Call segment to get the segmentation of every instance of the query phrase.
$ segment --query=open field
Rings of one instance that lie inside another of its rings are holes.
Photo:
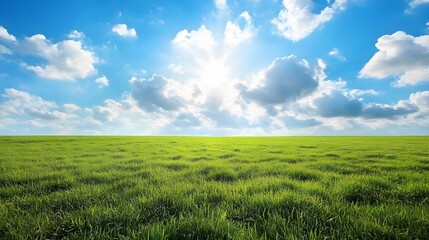
[[[429,239],[429,137],[280,137],[258,138],[164,137],[0,137],[0,239],[112,239],[326,239]]]

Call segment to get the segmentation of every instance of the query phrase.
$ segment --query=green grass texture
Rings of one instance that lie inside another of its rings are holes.
[[[90,137],[48,137],[44,136],[18,137],[2,136],[0,140],[0,239],[370,239],[429,239],[429,137],[116,137],[112,136]]]

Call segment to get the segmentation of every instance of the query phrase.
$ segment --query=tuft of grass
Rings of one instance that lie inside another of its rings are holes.
[[[319,174],[308,170],[300,169],[296,169],[287,174],[290,178],[301,181],[314,181],[319,179],[320,177],[320,172]]]
[[[375,178],[361,178],[363,177],[351,180],[343,185],[340,191],[346,201],[352,203],[375,204],[382,202],[386,198],[388,197],[391,189],[391,185],[387,182],[381,179]]]
[[[214,169],[207,174],[207,179],[222,182],[226,182],[235,181],[237,178],[237,174],[234,170],[230,169]]]

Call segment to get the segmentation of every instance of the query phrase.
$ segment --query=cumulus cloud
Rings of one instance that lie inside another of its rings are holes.
[[[337,0],[333,3],[325,7],[320,13],[316,14],[311,11],[314,4],[312,0],[283,0],[283,7],[278,16],[271,21],[276,28],[278,33],[284,37],[293,41],[298,41],[306,37],[323,24],[331,20],[335,14],[345,9],[348,0]]]
[[[334,48],[329,52],[330,57],[331,56],[334,57],[343,62],[347,59],[343,56],[341,54],[339,50],[340,49]]]
[[[131,98],[127,96],[125,100],[117,101],[110,99],[106,99],[102,105],[98,106],[87,107],[82,111],[80,107],[72,103],[66,103],[59,107],[54,101],[50,101],[26,92],[13,89],[6,89],[4,94],[0,94],[0,124],[3,133],[9,133],[13,134],[20,133],[32,134],[36,133],[45,134],[98,134],[102,133],[107,134],[144,134],[148,134],[149,130],[155,129],[161,124],[165,124],[164,117],[157,114],[143,115],[143,111],[137,108]],[[130,115],[133,120],[130,122]]]
[[[276,59],[268,68],[264,70],[261,78],[255,87],[249,87],[242,84],[238,85],[238,87],[244,99],[256,102],[260,105],[263,106],[272,113],[273,107],[278,104],[282,104],[291,102],[310,93],[316,89],[318,85],[318,81],[314,77],[314,71],[304,59],[300,61],[294,56],[285,57]]]
[[[363,118],[368,119],[376,119],[380,118],[389,119],[393,119],[399,116],[402,116],[417,112],[418,111],[418,107],[406,101],[400,100],[397,105],[379,104],[370,104],[366,105],[363,111],[362,116]]]
[[[237,19],[234,23],[230,21],[227,22],[224,33],[224,40],[227,44],[231,46],[235,46],[240,44],[249,40],[253,37],[254,33],[253,28],[251,17],[247,11],[245,11],[240,14],[239,19]],[[243,20],[244,22],[243,27],[241,27],[239,21]]]
[[[130,81],[132,88],[131,96],[137,101],[139,107],[145,111],[152,112],[160,110],[169,111],[174,111],[179,109],[184,104],[183,100],[177,92],[175,87],[178,83],[173,80],[168,79],[163,76],[154,74],[151,78],[147,79],[141,78],[142,79],[132,78]]]
[[[35,119],[43,121],[52,121],[56,120],[61,121],[77,117],[75,115],[59,111],[56,109],[58,108],[55,102],[45,100],[40,97],[32,95],[26,92],[17,90],[12,88],[5,89],[5,93],[0,95],[6,100],[0,106],[0,115],[12,116],[17,115],[30,117],[31,119]]]
[[[93,134],[140,134],[152,134],[162,125],[166,125],[166,117],[161,114],[155,113],[147,114],[138,107],[137,104],[131,96],[126,94],[124,95],[122,100],[118,100],[108,99],[104,100],[103,104],[85,108],[84,111],[78,112],[81,114],[79,123],[74,126],[78,131]]]
[[[28,70],[35,72],[41,78],[56,80],[67,80],[71,81],[80,78],[85,78],[96,72],[96,70],[94,66],[98,61],[94,53],[89,50],[84,49],[80,40],[65,40],[57,43],[53,43],[41,34],[37,34],[20,41],[8,33],[6,29],[0,26],[0,38],[14,42],[8,44],[9,49],[4,51],[7,53],[15,53],[21,55],[31,55],[43,59],[46,63],[43,65],[30,65],[24,62],[20,64]]]
[[[113,32],[122,37],[129,38],[137,38],[137,33],[135,29],[136,28],[127,28],[129,27],[125,24],[117,24],[112,27],[112,32]]]
[[[98,84],[99,84],[99,88],[100,87],[108,86],[109,85],[109,81],[106,76],[102,76],[98,78],[94,81]]]
[[[410,96],[410,102],[414,104],[420,108],[420,109],[426,111],[424,112],[429,112],[429,91],[419,91],[421,92],[412,93]]]
[[[396,104],[392,105],[386,104],[371,103],[367,104],[363,103],[360,99],[344,95],[348,92],[344,92],[337,90],[330,94],[326,94],[314,100],[314,104],[316,107],[316,113],[322,117],[327,118],[332,118],[339,117],[350,118],[377,119],[394,119],[401,116],[406,116],[419,110],[419,108],[415,104],[408,100],[401,100]]]
[[[83,39],[85,36],[86,35],[82,32],[76,30],[72,30],[67,36],[68,38],[78,40]]]
[[[356,117],[361,115],[363,110],[363,104],[357,99],[349,98],[342,93],[337,91],[330,94],[325,94],[319,98],[315,100],[315,105],[317,108],[317,113],[321,116],[326,118],[337,117]]]
[[[40,57],[47,61],[47,64],[43,66],[36,66],[24,64],[27,69],[33,71],[39,76],[43,78],[55,80],[74,80],[77,78],[85,78],[96,72],[94,65],[97,61],[97,59],[91,51],[83,49],[81,41],[69,40],[65,40],[61,42],[53,44],[42,35],[38,34],[26,39],[21,44],[25,53],[39,57]]]
[[[418,37],[411,36],[401,31],[399,31],[391,35],[385,35],[379,38],[376,44],[378,50],[359,73],[359,77],[364,78],[372,78],[381,79],[392,76],[397,76],[398,78],[394,85],[398,87],[402,87],[408,85],[416,85],[422,82],[429,82],[429,35],[425,35]]]
[[[207,29],[205,25],[201,25],[198,30],[193,30],[189,31],[186,29],[182,30],[176,34],[175,38],[172,40],[172,44],[180,48],[186,49],[190,49],[194,48],[202,50],[209,51],[213,50],[216,44],[215,40],[211,31]]]
[[[1,95],[6,100],[1,106],[2,111],[0,112],[4,114],[22,114],[26,111],[46,111],[50,109],[55,107],[55,103],[48,101],[36,96],[34,96],[26,92],[17,90],[13,88],[5,88],[5,93]]]
[[[6,29],[2,26],[0,26],[0,40],[6,41],[9,42],[15,42],[16,40],[15,36],[12,35],[8,33],[7,29]]]
[[[216,76],[223,75],[225,67],[217,65],[218,62],[223,62],[223,57],[218,55],[225,54],[225,53],[215,39],[212,32],[203,25],[202,25],[196,30],[190,30],[184,29],[178,32],[172,40],[171,42],[172,48],[175,51],[172,61],[177,64],[172,64],[168,66],[171,71],[182,74],[184,73],[186,77],[199,79],[199,82],[209,82],[208,79],[214,78],[221,79]],[[212,68],[215,71],[211,71]]]
[[[119,113],[122,109],[123,107],[121,103],[111,99],[107,99],[104,101],[105,105],[103,106],[95,106],[91,108],[87,108],[86,110],[94,120],[100,124],[103,122],[110,122],[114,120],[119,117]]]

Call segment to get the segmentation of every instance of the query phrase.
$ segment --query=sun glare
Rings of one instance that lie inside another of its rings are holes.
[[[218,58],[216,59],[211,59],[207,61],[202,62],[200,68],[197,72],[197,76],[199,79],[202,86],[207,88],[208,92],[209,91],[221,88],[225,86],[231,78],[230,74],[230,70],[226,63],[225,58]]]

